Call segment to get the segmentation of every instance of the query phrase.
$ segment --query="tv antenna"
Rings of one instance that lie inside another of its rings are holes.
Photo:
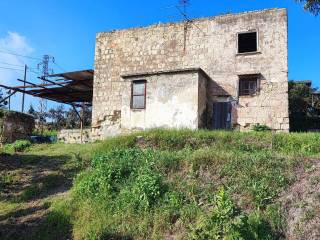
[[[189,4],[189,0],[179,0],[179,6],[183,8],[179,10],[181,10],[181,13],[185,19],[188,19],[187,12],[187,8]]]

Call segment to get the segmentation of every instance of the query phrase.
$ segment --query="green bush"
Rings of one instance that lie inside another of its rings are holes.
[[[135,199],[137,200],[138,205],[145,209],[149,209],[150,206],[154,205],[156,201],[160,198],[161,192],[161,185],[162,181],[160,175],[155,173],[151,170],[147,168],[141,170],[137,177],[133,187],[133,194],[135,195]]]
[[[28,140],[16,140],[13,144],[14,151],[17,152],[21,152],[25,150],[26,149],[31,146],[31,142]]]
[[[91,165],[91,169],[87,172],[83,172],[77,177],[75,191],[76,195],[84,197],[94,197],[107,196],[116,193],[121,183],[128,179],[131,174],[137,171],[136,166],[136,162],[140,160],[146,156],[141,150],[137,149],[127,149],[125,150],[115,150],[108,153],[102,154],[97,154],[93,159]]]
[[[275,237],[270,230],[265,232],[267,226],[260,215],[255,215],[253,214],[249,216],[237,209],[230,197],[223,188],[218,191],[215,197],[213,204],[214,206],[212,210],[202,215],[195,225],[191,227],[191,231],[189,235],[189,239],[199,240],[218,239],[232,239],[236,240],[255,239],[274,239]]]
[[[252,130],[258,132],[271,131],[271,128],[265,125],[257,124],[253,126]]]
[[[14,143],[10,144],[8,144],[4,145],[4,152],[9,153],[22,152],[32,145],[30,141],[28,140],[16,140]]]

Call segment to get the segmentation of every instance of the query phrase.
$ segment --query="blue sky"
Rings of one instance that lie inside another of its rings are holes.
[[[144,26],[156,23],[177,21],[182,19],[174,7],[180,0],[163,0],[159,1],[139,0],[134,1],[124,0],[111,1],[103,0],[27,0],[1,0],[0,5],[1,15],[0,20],[0,82],[15,85],[20,84],[14,79],[23,77],[22,65],[27,64],[35,69],[40,60],[24,58],[3,53],[1,51],[8,51],[39,58],[46,53],[54,56],[58,65],[51,65],[55,72],[60,72],[61,68],[65,70],[73,70],[93,68],[94,58],[95,36],[97,32],[129,27]],[[264,1],[242,0],[226,0],[222,1],[212,0],[190,0],[188,11],[190,18],[213,16],[230,12],[234,13],[267,8],[280,7],[288,8],[289,14],[289,79],[311,79],[315,87],[320,87],[320,63],[319,59],[320,53],[320,16],[316,17],[303,10],[303,6],[292,0],[272,0]],[[20,96],[13,98],[13,109],[20,110]],[[37,81],[35,73],[30,73],[27,80]],[[27,106],[32,102],[37,106],[37,102],[28,97]],[[2,69],[3,67],[19,69],[17,70]]]

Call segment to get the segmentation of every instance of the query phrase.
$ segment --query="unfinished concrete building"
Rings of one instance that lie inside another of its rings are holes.
[[[269,9],[237,14],[231,14],[176,23],[154,25],[147,27],[98,33],[96,38],[95,69],[93,96],[93,112],[92,135],[93,139],[102,139],[106,137],[128,132],[153,128],[186,128],[231,129],[250,130],[253,125],[260,124],[266,125],[277,131],[289,131],[288,106],[287,17],[287,9]]]

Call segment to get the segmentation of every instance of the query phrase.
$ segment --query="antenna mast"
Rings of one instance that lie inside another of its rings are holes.
[[[182,8],[182,13],[185,19],[186,17],[187,19],[187,7],[189,4],[189,0],[179,0],[179,3]]]
[[[49,75],[49,71],[53,72],[53,70],[49,68],[49,64],[50,62],[54,63],[55,60],[54,57],[53,57],[49,55],[44,55],[41,63],[38,64],[38,69],[41,70],[41,82],[42,84],[46,84],[47,83],[46,79]],[[41,126],[45,119],[45,114],[47,107],[47,100],[46,100],[42,98],[40,100],[40,125],[41,123]]]

